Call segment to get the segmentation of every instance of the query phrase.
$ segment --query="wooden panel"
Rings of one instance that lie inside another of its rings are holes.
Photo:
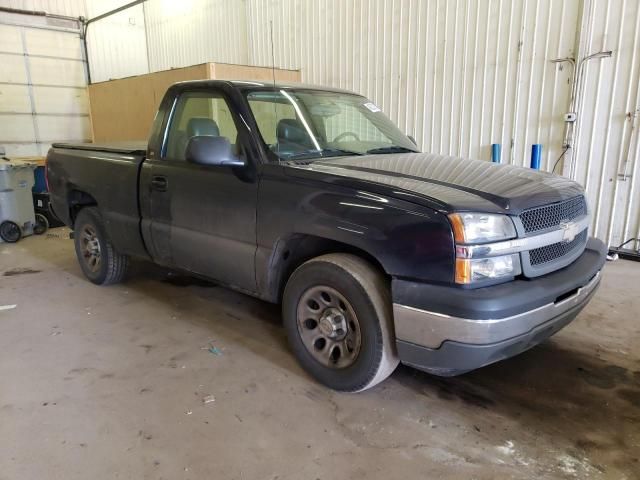
[[[219,63],[212,64],[213,69],[212,78],[218,79],[239,80],[254,80],[268,82],[273,81],[273,72],[271,68]],[[300,70],[275,69],[276,82],[293,83],[298,83],[301,81]]]
[[[32,165],[34,164],[40,166],[45,166],[45,157],[39,156],[22,156],[20,157],[11,157],[12,163],[17,164],[27,164]]]
[[[93,135],[94,142],[136,140],[144,140],[148,138],[151,125],[160,102],[170,84],[182,81],[208,78],[208,64],[202,64],[194,66],[98,83],[89,86],[89,94]]]
[[[146,140],[157,109],[167,89],[171,84],[181,81],[203,79],[240,79],[268,81],[272,79],[272,73],[270,68],[225,64],[202,64],[193,66],[92,84],[89,88],[89,92],[93,137],[94,142]],[[276,70],[276,80],[286,82],[300,82],[300,72],[292,70]]]

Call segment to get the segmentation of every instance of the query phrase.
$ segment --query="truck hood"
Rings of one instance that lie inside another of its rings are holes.
[[[536,170],[508,165],[495,164],[485,161],[423,153],[394,154],[341,157],[320,160],[304,165],[295,165],[289,172],[293,176],[315,177],[319,174],[326,174],[326,181],[343,183],[351,181],[366,182],[371,189],[401,199],[423,204],[445,211],[476,211],[517,214],[525,209],[564,200],[584,193],[579,184],[565,178]]]

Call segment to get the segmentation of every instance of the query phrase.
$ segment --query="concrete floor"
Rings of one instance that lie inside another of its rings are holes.
[[[179,479],[236,479],[519,478],[639,479],[640,473],[640,264],[620,261],[607,265],[602,286],[594,300],[574,323],[548,342],[515,358],[454,379],[439,379],[402,366],[385,383],[361,395],[336,394],[315,383],[301,370],[287,348],[278,307],[217,287],[140,264],[128,282],[114,287],[96,287],[82,277],[66,229],[53,229],[45,236],[28,238],[15,245],[0,244],[0,305],[17,304],[15,309],[0,311],[0,479]],[[216,401],[203,403],[212,394]]]

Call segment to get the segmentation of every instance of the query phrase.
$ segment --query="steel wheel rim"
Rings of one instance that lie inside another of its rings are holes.
[[[80,233],[80,243],[82,255],[86,266],[90,271],[94,273],[100,270],[101,264],[101,249],[96,230],[91,225],[84,225]]]
[[[307,289],[300,298],[297,308],[297,327],[303,344],[312,357],[324,366],[335,369],[347,368],[355,362],[359,354],[362,342],[362,336],[359,322],[356,313],[349,301],[338,291],[330,287],[318,285]]]

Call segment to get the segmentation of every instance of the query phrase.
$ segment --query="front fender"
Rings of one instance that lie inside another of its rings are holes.
[[[295,235],[307,235],[326,239],[352,246],[374,257],[389,276],[432,282],[452,282],[454,274],[454,243],[450,224],[445,215],[438,211],[387,195],[367,192],[366,185],[350,186],[341,184],[295,179],[278,175],[264,175],[260,185],[257,220],[258,252],[256,265],[258,277],[263,274],[273,265],[275,252],[282,247],[282,242]]]

